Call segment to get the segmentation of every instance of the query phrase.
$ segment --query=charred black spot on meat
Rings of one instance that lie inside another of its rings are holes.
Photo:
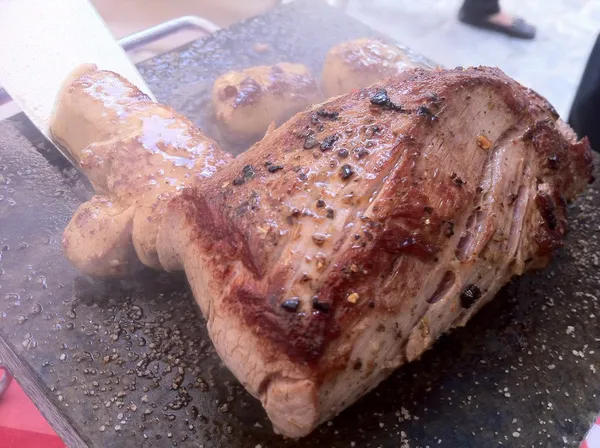
[[[350,178],[354,173],[353,167],[347,164],[343,164],[340,170],[340,177],[344,180],[346,180]]]
[[[382,89],[378,91],[371,97],[370,102],[373,105],[380,107],[385,110],[391,110],[399,112],[406,112],[402,105],[396,104],[390,99],[386,90]]]
[[[473,284],[471,284],[466,287],[461,294],[460,299],[461,306],[466,309],[468,309],[480,298],[482,294],[480,288]]]
[[[417,111],[417,115],[421,116],[425,116],[429,117],[433,115],[433,114],[429,107],[422,105],[418,107]]]
[[[241,185],[247,182],[252,179],[255,175],[254,169],[252,165],[246,165],[243,169],[240,177],[235,178],[232,183],[237,186]]]
[[[354,362],[353,369],[356,370],[360,370],[362,367],[362,361],[359,359],[358,359]]]
[[[327,207],[326,210],[326,217],[329,219],[333,219],[334,217],[334,211],[331,207]]]
[[[558,155],[554,154],[553,154],[549,156],[547,160],[548,164],[548,167],[553,170],[557,170],[559,167],[559,159]]]
[[[455,283],[456,279],[455,273],[452,271],[447,271],[442,278],[435,291],[432,295],[427,301],[431,304],[435,303],[439,301],[446,296]]]
[[[432,213],[434,211],[433,207],[428,206],[424,206],[424,212],[427,213]]]
[[[245,165],[243,169],[243,174],[244,178],[250,179],[254,177],[255,173],[252,165]]]
[[[312,300],[312,306],[314,310],[319,311],[324,313],[328,313],[330,309],[330,307],[329,303],[320,301],[318,296],[314,296]]]
[[[281,303],[281,307],[285,310],[287,311],[294,312],[298,309],[300,301],[298,297],[295,297],[288,299]]]
[[[466,181],[463,180],[459,177],[455,177],[454,179],[454,183],[460,187],[462,187],[465,183],[466,185]]]
[[[385,326],[383,324],[379,324],[376,329],[377,332],[385,332]]]
[[[510,193],[508,196],[508,205],[511,206],[513,205],[518,197],[518,195],[513,193]],[[480,210],[480,208],[482,207],[478,206]]]
[[[331,149],[336,141],[340,138],[339,137],[336,133],[325,138],[321,143],[320,147],[322,151],[326,151]]]
[[[316,113],[319,117],[332,120],[337,120],[339,116],[339,113],[334,111],[330,111],[323,109],[319,109]]]
[[[281,165],[269,165],[267,169],[270,173],[274,173],[278,171],[283,169],[284,167]]]
[[[326,204],[325,201],[321,198],[317,200],[316,206],[317,208],[321,208],[325,207]]]

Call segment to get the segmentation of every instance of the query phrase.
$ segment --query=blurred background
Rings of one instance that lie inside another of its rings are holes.
[[[551,101],[562,116],[566,116],[590,50],[600,28],[600,0],[503,0],[499,3],[505,11],[522,16],[537,27],[537,38],[532,41],[523,41],[466,26],[457,21],[457,16],[462,0],[349,0],[337,2],[352,16],[445,66],[496,65],[522,83],[537,90]],[[176,17],[194,15],[206,18],[222,27],[265,11],[282,2],[275,0],[255,0],[251,1],[227,0],[92,0],[116,37],[120,38]],[[193,32],[183,32],[178,35],[141,49],[132,55],[136,60],[145,59],[199,36]]]

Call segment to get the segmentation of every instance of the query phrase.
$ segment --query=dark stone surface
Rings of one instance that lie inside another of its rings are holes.
[[[68,421],[73,431],[92,447],[170,446],[279,447],[370,447],[482,447],[577,446],[600,407],[600,290],[599,191],[593,185],[571,209],[571,231],[566,245],[549,269],[511,283],[465,327],[441,339],[420,361],[400,369],[374,391],[302,441],[285,441],[274,434],[259,403],[247,394],[218,359],[184,279],[145,271],[126,281],[99,281],[80,276],[59,251],[62,231],[76,207],[91,195],[85,182],[31,126],[22,115],[0,124],[0,342],[16,359],[11,366],[36,383],[53,408],[41,408],[47,416],[54,412]],[[326,48],[342,39],[369,34],[363,27],[346,18],[332,19],[328,8],[309,5],[289,6],[143,64],[141,70],[159,99],[182,111],[204,127],[207,123],[207,94],[211,80],[226,69],[281,60],[284,56],[307,63],[317,74]],[[271,31],[272,52],[259,54],[249,51],[256,41],[265,40]]]

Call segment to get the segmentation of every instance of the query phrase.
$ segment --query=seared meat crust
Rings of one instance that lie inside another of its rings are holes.
[[[330,100],[299,113],[236,159],[168,199],[160,210],[154,247],[158,263],[147,263],[170,271],[184,270],[207,323],[209,333],[221,358],[251,394],[260,399],[277,431],[289,437],[302,437],[365,394],[399,366],[419,357],[444,331],[463,324],[513,276],[546,265],[567,231],[567,204],[591,181],[592,161],[588,140],[578,141],[543,98],[490,67],[435,71],[409,70],[365,89]],[[107,196],[115,187],[96,180]]]

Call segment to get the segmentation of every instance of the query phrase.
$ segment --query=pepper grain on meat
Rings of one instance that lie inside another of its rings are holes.
[[[337,120],[339,116],[339,113],[334,111],[328,111],[323,109],[319,109],[316,114],[320,117],[332,120]]]
[[[326,151],[331,149],[336,141],[340,138],[339,137],[336,133],[327,137],[321,142],[320,147],[322,151]]]
[[[303,145],[304,149],[310,149],[314,148],[317,144],[318,142],[316,138],[313,134],[309,135],[308,135],[305,140]]]
[[[354,172],[353,168],[349,165],[347,164],[343,164],[340,170],[340,175],[343,180],[346,180],[350,178],[354,173]]]
[[[281,306],[284,310],[294,312],[296,311],[299,305],[299,299],[298,297],[295,297],[288,299],[281,303]]]
[[[461,306],[466,309],[468,309],[481,297],[482,293],[480,289],[475,284],[470,284],[461,294],[460,298]]]
[[[384,89],[380,89],[371,97],[370,101],[372,105],[378,106],[386,110],[391,110],[399,112],[406,112],[402,105],[396,104],[390,99],[386,90]]]

